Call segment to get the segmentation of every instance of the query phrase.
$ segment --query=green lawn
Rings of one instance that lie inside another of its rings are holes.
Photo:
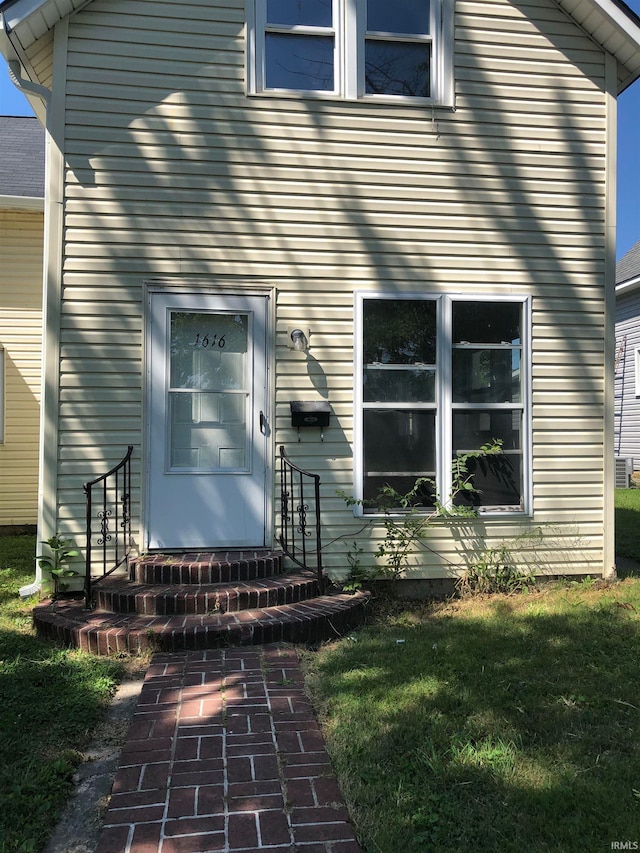
[[[305,657],[308,684],[321,715],[330,751],[366,853],[415,853],[459,851],[566,853],[609,850],[613,841],[640,841],[640,629],[640,578],[609,586],[575,583],[517,596],[468,599],[430,607],[376,603],[373,623],[355,635]],[[32,579],[35,539],[29,535],[0,538],[0,853],[35,853],[42,849],[72,789],[72,775],[123,670],[123,662],[56,648],[34,637],[30,613],[34,601],[20,602],[17,590]],[[640,489],[616,492],[616,552],[640,561]]]
[[[640,563],[640,489],[618,489],[615,493],[616,554],[625,557],[632,559]]]
[[[458,851],[561,853],[609,851],[613,841],[640,840],[640,579],[629,579],[607,588],[595,583],[571,584],[526,594],[464,600],[430,607],[376,604],[376,623],[306,659],[308,685],[318,707],[331,754],[363,847],[369,853],[416,853]]]
[[[0,853],[34,853],[41,850],[56,823],[72,789],[72,777],[81,755],[122,673],[122,662],[89,656],[75,651],[57,649],[35,637],[31,624],[30,610],[35,601],[21,602],[17,590],[33,579],[35,538],[31,536],[0,536],[0,751]]]

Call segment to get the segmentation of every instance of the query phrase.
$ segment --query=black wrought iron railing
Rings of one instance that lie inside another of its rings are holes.
[[[131,458],[134,447],[130,445],[124,459],[105,474],[83,485],[86,499],[86,552],[85,575],[85,601],[87,607],[91,606],[93,586],[128,561],[131,545]]]
[[[320,589],[324,588],[325,579],[323,573],[322,556],[320,508],[320,476],[304,470],[292,462],[288,457],[283,446],[280,446],[280,484],[281,494],[279,543],[286,555],[298,565],[308,570],[316,570]]]

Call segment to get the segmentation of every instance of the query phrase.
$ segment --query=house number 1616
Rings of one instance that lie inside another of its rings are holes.
[[[203,336],[198,332],[193,346],[199,347],[198,346],[205,348],[213,347],[224,348],[225,346],[225,335],[222,335],[219,339],[215,333],[211,339],[207,333]]]

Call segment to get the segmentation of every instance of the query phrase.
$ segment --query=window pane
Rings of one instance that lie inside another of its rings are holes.
[[[428,43],[414,43],[388,42],[377,40],[367,40],[365,47],[365,90],[367,94],[386,94],[419,97],[430,97],[430,78],[431,48]]]
[[[363,307],[364,329],[364,363],[368,365],[377,364],[435,364],[436,356],[436,301],[379,299],[365,301]]]
[[[520,508],[522,504],[522,455],[505,455],[493,456],[469,461],[468,469],[471,476],[471,481],[478,492],[469,494],[463,493],[459,494],[454,501],[456,505],[468,505],[482,507],[515,507]]]
[[[490,349],[466,348],[453,350],[453,402],[480,402],[484,403],[521,402],[522,398],[520,383],[520,349]]]
[[[419,476],[435,476],[435,411],[422,411],[390,410],[365,410],[363,414],[364,420],[364,465],[365,477],[387,477],[406,474],[414,476],[412,482]]]
[[[471,481],[480,494],[467,496],[459,495],[455,503],[479,506],[520,506],[522,493],[522,410],[503,411],[487,410],[470,412],[458,411],[453,412],[453,454],[477,450],[494,439],[502,439],[503,453],[474,460],[469,460],[468,467],[472,477]]]
[[[522,446],[521,435],[521,429],[522,411],[518,410],[495,410],[453,411],[453,453],[477,450],[494,439],[501,439],[503,443],[503,450],[520,450]]]
[[[265,37],[265,63],[266,87],[305,91],[313,90],[334,91],[333,46],[333,38],[329,37],[267,33]]]
[[[522,307],[520,303],[510,302],[506,303],[494,302],[454,302],[453,307],[453,343],[504,343],[519,344],[521,340],[521,317]]]
[[[365,402],[435,402],[435,369],[415,367],[389,369],[382,367],[369,366],[365,368],[363,380],[363,398]]]
[[[366,27],[368,31],[379,32],[413,34],[429,34],[429,19],[430,13],[429,0],[378,0],[367,0],[367,22]]]
[[[385,486],[389,486],[401,495],[405,495],[413,489],[416,483],[417,477],[413,475],[404,475],[400,476],[365,476],[363,490],[363,496],[368,505],[364,507],[364,514],[374,514],[382,508],[394,509],[386,500],[382,499],[380,493]],[[415,499],[410,502],[412,506],[431,508],[435,505],[435,490],[431,483],[421,483],[417,491]],[[401,507],[394,507],[400,510]]]
[[[297,25],[332,27],[332,0],[267,0],[267,23],[292,26]]]
[[[435,478],[435,411],[364,410],[364,498],[378,503],[378,493],[387,483],[403,495],[412,489],[418,477]],[[427,505],[432,505],[432,491],[427,484],[421,491],[421,500]]]

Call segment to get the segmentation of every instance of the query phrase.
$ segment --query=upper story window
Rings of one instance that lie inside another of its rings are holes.
[[[334,24],[334,0],[261,0],[260,5],[264,7],[265,17],[263,25],[264,38],[263,49],[263,89],[274,90],[317,91],[333,92],[336,88],[336,54],[337,42]]]
[[[249,25],[250,39],[248,50],[249,91],[253,92],[298,93],[325,95],[350,99],[418,100],[445,105],[453,104],[452,58],[453,50],[453,0],[304,0],[252,0]]]
[[[400,95],[427,98],[431,98],[431,67],[433,23],[431,17],[432,4],[423,0],[366,0],[366,29],[364,47],[364,90],[366,94]]]

